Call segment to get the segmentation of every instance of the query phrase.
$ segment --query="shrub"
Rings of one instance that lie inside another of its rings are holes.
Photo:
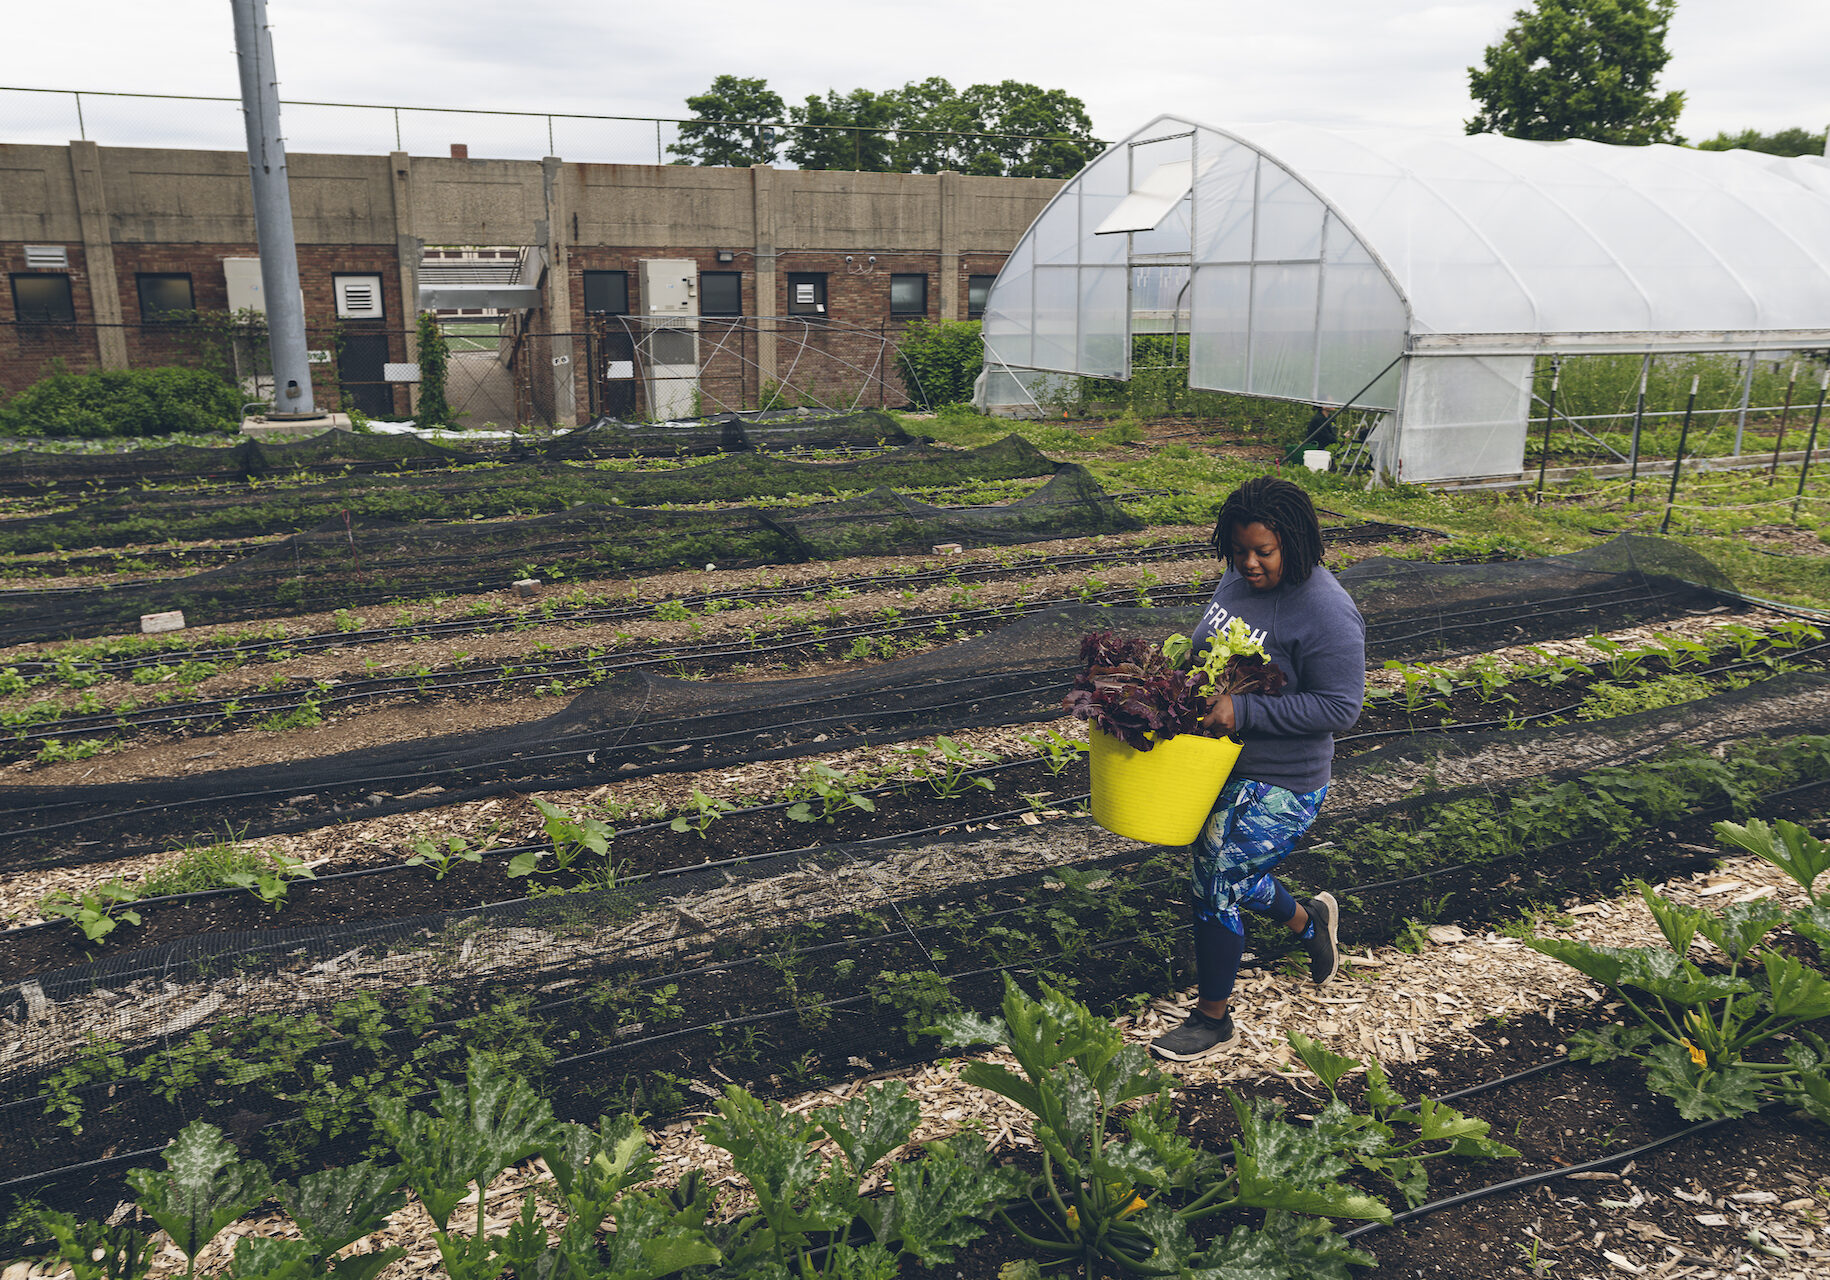
[[[907,326],[897,352],[898,370],[912,403],[924,409],[971,401],[975,380],[983,364],[983,348],[979,321],[913,321]]]
[[[447,398],[447,370],[449,358],[449,343],[432,312],[421,312],[417,324],[417,342],[420,371],[419,398],[415,422],[422,426],[449,424],[452,415]]]
[[[234,433],[239,431],[242,399],[239,390],[218,376],[201,370],[178,367],[153,368],[79,373],[57,372],[28,387],[0,405],[0,434],[63,437],[122,437],[167,435],[175,433]]]

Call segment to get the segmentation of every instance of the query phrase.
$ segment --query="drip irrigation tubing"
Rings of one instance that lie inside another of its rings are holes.
[[[827,846],[812,845],[668,868],[617,879],[619,885],[812,854]],[[1037,812],[1032,804],[1023,808],[976,814],[945,822],[847,842],[852,846],[869,847],[970,826],[1008,820]],[[132,904],[136,909],[226,898],[248,892],[236,886],[138,898]],[[416,870],[419,865],[401,861],[311,877],[314,885]],[[1425,880],[1462,867],[1444,866],[1401,878],[1342,887],[1344,893],[1361,893]],[[1470,730],[1501,722],[1471,722],[1449,725],[1343,736],[1338,742],[1396,734],[1418,736],[1430,733]],[[963,778],[981,777],[1042,762],[1048,757],[1040,755],[1019,757],[960,772]],[[490,862],[506,860],[525,852],[553,852],[551,842],[497,846],[480,852]],[[737,808],[723,816],[736,817],[786,810],[801,801],[787,800]],[[61,920],[47,920],[0,931],[0,944],[29,932],[65,927]],[[850,793],[871,798],[905,792],[923,780],[913,778],[907,786],[891,782]],[[617,837],[628,837],[671,829],[671,818],[616,830]],[[1090,799],[1090,792],[1077,792],[1052,800],[1049,809],[1064,810]],[[1767,800],[1827,785],[1829,778],[1762,795]],[[1516,858],[1562,847],[1581,838],[1574,838],[1520,852]],[[518,898],[480,904],[484,907],[497,907],[529,900]],[[1561,708],[1538,715],[1559,715],[1573,708]],[[1703,812],[1716,812],[1726,806],[1718,805]],[[1503,865],[1509,858],[1485,866]]]
[[[93,713],[59,718],[45,728],[13,733],[13,742],[43,741],[110,727],[152,729],[166,725],[225,720],[222,708],[237,703],[236,718],[280,714],[313,705],[318,708],[357,703],[410,691],[423,695],[583,676],[582,684],[595,684],[622,671],[674,665],[704,670],[716,659],[762,658],[809,649],[826,649],[838,642],[931,632],[939,625],[962,630],[978,623],[1006,623],[1019,620],[1031,611],[1084,604],[1116,603],[1136,597],[1135,588],[1115,588],[1100,593],[904,615],[892,626],[880,618],[821,628],[778,633],[775,644],[759,644],[755,640],[717,641],[622,657],[612,653],[595,660],[557,654],[520,663],[504,663],[472,668],[448,667],[417,674],[368,677],[267,692],[249,691],[230,697],[202,699],[140,713]],[[1211,593],[1211,586],[1198,582],[1187,588],[1171,586],[1153,590],[1153,599],[1199,600]],[[536,670],[489,676],[515,666],[531,666]]]
[[[1334,741],[1337,747],[1344,743],[1384,737],[1411,736],[1428,732],[1468,732],[1491,728],[1507,728],[1541,719],[1566,715],[1576,711],[1583,705],[1581,701],[1560,707],[1499,720],[1465,721],[1425,727],[1410,727],[1368,731],[1337,736]],[[1703,670],[1689,671],[1673,668],[1671,674],[1691,674],[1701,679],[1756,666],[1767,666],[1773,675],[1781,674],[1763,657],[1744,659]],[[1794,657],[1830,650],[1830,640],[1821,643],[1785,650],[1786,657]],[[1479,685],[1456,685],[1445,696],[1451,696],[1455,693],[1479,688]],[[1585,665],[1598,675],[1602,662]]]
[[[828,649],[832,643],[929,631],[938,625],[1015,621],[1028,611],[1088,603],[1114,603],[1136,596],[1142,588],[1126,587],[1089,595],[908,615],[893,627],[872,620],[784,635],[806,637],[764,645],[748,642],[713,642],[613,661],[558,657],[548,662],[529,662],[538,669],[487,678],[487,673],[518,664],[469,669],[449,668],[416,675],[379,676],[272,692],[249,691],[233,697],[196,700],[182,705],[196,710],[172,712],[162,707],[144,714],[98,713],[60,718],[40,728],[16,730],[10,737],[16,742],[43,742],[116,727],[146,730],[164,726],[229,720],[220,709],[236,703],[233,716],[244,719],[357,703],[398,694],[448,693],[525,682],[546,683],[569,676],[586,675],[585,684],[594,684],[620,671],[670,665],[680,666],[720,658],[762,657],[813,648]],[[1191,587],[1165,586],[1151,597],[1174,601],[1199,599],[1207,589],[1198,582]],[[1481,609],[1436,615],[1439,625],[1407,634],[1438,634],[1449,629],[1446,620],[1493,612],[1510,606],[1489,606]],[[1554,616],[1606,606],[1583,604],[1560,609],[1534,610],[1534,616]],[[1646,601],[1664,598],[1662,593],[1637,598]],[[1553,712],[1519,719],[1541,718]]]
[[[1341,1233],[1341,1240],[1351,1241],[1388,1226],[1394,1226],[1444,1210],[1496,1195],[1529,1188],[1555,1179],[1599,1170],[1648,1155],[1678,1143],[1703,1134],[1743,1117],[1717,1117],[1693,1125],[1633,1148],[1576,1164],[1560,1166],[1466,1191],[1395,1214],[1386,1222],[1368,1222]]]
[[[813,845],[685,865],[617,878],[617,886],[819,852],[826,845]],[[874,845],[941,832],[960,827],[1015,818],[1035,811],[1033,805],[1022,808],[968,816],[947,822],[849,842],[853,845]],[[163,906],[230,897],[248,892],[236,886],[136,898],[132,907]],[[402,861],[313,876],[310,883],[322,884],[416,870],[418,865]],[[551,841],[498,846],[479,851],[489,861],[506,860],[526,852],[553,852]],[[962,777],[976,777],[1030,765],[1045,758],[1038,756],[1003,761],[960,773]],[[729,818],[789,809],[799,800],[787,800],[734,809],[723,816]],[[63,926],[63,921],[49,920],[0,930],[0,944],[26,933]],[[671,818],[615,830],[615,837],[620,838],[671,829]],[[900,789],[895,783],[849,793],[864,796],[881,796]],[[496,907],[532,899],[520,898],[481,904],[485,907]],[[1090,792],[1064,797],[1064,805],[1087,799]],[[922,780],[911,780],[911,788]]]
[[[1575,710],[1581,703],[1573,703],[1566,706],[1505,720],[1470,721],[1444,725],[1412,727],[1345,735],[1337,739],[1337,745],[1380,737],[1417,736],[1430,733],[1471,732],[1489,728],[1502,728],[1533,720],[1563,715]],[[572,786],[588,784],[589,780],[538,778],[489,783],[428,799],[419,809],[440,807],[497,794],[507,790],[539,790],[547,782]],[[338,808],[333,813],[275,825],[271,830],[272,835],[324,825],[326,818],[357,816]],[[698,734],[684,738],[658,740],[650,745],[662,748],[745,735],[747,729],[715,735]],[[223,803],[296,793],[296,787],[283,787],[210,798],[212,802]],[[37,870],[96,861],[93,855],[73,854],[32,864]],[[355,786],[372,788],[393,781],[424,779],[439,775],[428,773],[408,775],[384,775],[366,779]],[[1060,688],[1063,682],[1056,680],[1043,685],[1008,691],[986,697],[1010,698]],[[74,821],[20,829],[20,835],[47,832],[79,824]],[[127,812],[134,813],[156,812],[183,806],[192,801],[176,801],[168,804],[141,807]],[[826,717],[787,723],[778,727],[803,728],[846,717]],[[582,753],[576,750],[519,758],[533,760],[575,757]],[[442,770],[439,774],[497,767],[507,761],[495,761],[481,765]],[[656,721],[650,724],[692,723],[695,716]],[[1815,652],[1830,647],[1829,641],[1791,652]],[[60,805],[41,806],[40,812],[50,812],[79,802],[72,800]],[[1761,659],[1749,659],[1733,666],[1761,665]],[[546,845],[516,847],[515,852],[551,847]],[[819,705],[815,699],[782,705]],[[117,856],[134,856],[134,851],[130,849],[124,852],[117,850]],[[1059,674],[1069,669],[1050,669],[1042,674]],[[946,683],[969,683],[971,678]],[[1027,763],[1029,758],[1007,764]],[[595,753],[591,750],[582,752],[589,757]],[[943,706],[957,706],[963,703],[950,703]],[[968,698],[964,703],[976,701]]]
[[[708,604],[717,613],[730,606],[816,601],[834,591],[860,592],[970,580],[993,581],[1004,577],[1029,576],[1048,570],[1103,566],[1127,559],[1147,562],[1181,558],[1210,550],[1205,543],[1175,543],[1039,558],[1009,565],[994,561],[973,561],[904,574],[886,573],[817,580],[792,586],[745,588],[597,607],[521,613],[494,613],[478,618],[462,618],[260,640],[232,645],[160,650],[117,659],[70,663],[79,669],[109,672],[131,670],[155,664],[255,656],[278,650],[297,653],[427,637],[532,629],[534,625],[561,624],[584,625],[654,617],[656,608],[671,602],[705,615]],[[60,660],[23,658],[6,662],[24,675],[56,672]]]
[[[745,865],[812,856],[831,846],[811,845],[666,869],[617,881],[620,886]],[[863,849],[898,843],[942,832],[1017,818],[1034,810],[1025,806],[847,842],[846,848]],[[1408,877],[1338,887],[1342,894],[1361,894],[1427,879],[1452,871],[1468,870],[1465,864],[1445,864]],[[1520,850],[1511,856],[1480,864],[1484,870],[1501,867],[1576,843],[1583,837],[1574,837]],[[232,896],[246,890],[227,888],[136,900],[136,907]],[[1758,799],[1761,803],[1830,785],[1830,777],[1764,793]],[[331,881],[407,870],[405,863],[333,874],[319,879]],[[0,942],[27,932],[62,926],[60,921],[47,921],[0,933]],[[528,851],[550,850],[550,843],[492,849],[497,857]],[[243,954],[257,955],[271,947],[285,950],[297,946],[296,939],[287,938],[268,945],[247,948]],[[1090,792],[1063,796],[1053,808],[1064,810],[1090,798]],[[980,774],[1032,763],[1028,757],[969,772]],[[527,897],[485,904],[473,910],[490,910],[530,902]],[[700,972],[697,968],[662,975],[652,981],[659,983]],[[1179,875],[1141,883],[1141,888],[1180,881]],[[1051,821],[1081,821],[1086,815],[1070,811]],[[1733,808],[1732,804],[1718,804],[1701,811],[1700,816]],[[622,834],[664,828],[667,823],[654,823]],[[132,971],[122,971],[116,979],[146,976]],[[757,812],[785,806],[781,805],[759,806],[743,812]],[[1155,935],[1141,932],[1124,940],[1137,941]],[[1022,908],[1010,908],[987,916],[989,920]],[[376,928],[387,927],[390,921],[375,921]],[[547,1007],[557,1007],[570,1001],[558,1001]]]

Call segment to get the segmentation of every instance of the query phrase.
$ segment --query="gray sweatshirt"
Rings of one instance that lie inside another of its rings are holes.
[[[1290,682],[1280,695],[1235,695],[1236,736],[1245,744],[1232,776],[1267,783],[1300,793],[1316,790],[1330,781],[1334,734],[1352,728],[1362,710],[1365,681],[1364,622],[1352,599],[1329,571],[1318,565],[1300,585],[1285,581],[1264,592],[1255,591],[1238,574],[1228,571],[1215,591],[1192,638],[1198,654],[1216,630],[1236,616],[1243,619]]]

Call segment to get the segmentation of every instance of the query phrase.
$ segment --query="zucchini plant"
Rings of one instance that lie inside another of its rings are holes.
[[[1081,1264],[1089,1278],[1105,1274],[1227,1273],[1234,1267],[1278,1261],[1293,1275],[1345,1277],[1348,1263],[1372,1264],[1373,1258],[1344,1244],[1323,1218],[1346,1217],[1390,1221],[1385,1204],[1338,1181],[1349,1167],[1332,1137],[1286,1123],[1272,1106],[1233,1101],[1242,1127],[1230,1164],[1175,1133],[1176,1115],[1167,1090],[1173,1079],[1150,1066],[1143,1045],[1127,1044],[1115,1026],[1044,982],[1033,1000],[1007,978],[1001,1019],[956,1012],[942,1019],[938,1030],[948,1045],[999,1043],[1009,1047],[1019,1070],[984,1061],[967,1062],[960,1073],[968,1082],[1012,1100],[1033,1115],[1043,1163],[1023,1194],[1042,1226],[1031,1232],[1000,1207],[1001,1223],[1046,1261]],[[1223,1212],[1247,1208],[1265,1211],[1262,1229],[1244,1226],[1204,1244],[1195,1239],[1195,1223]],[[1040,1268],[1033,1260],[1019,1271],[1039,1280]]]
[[[1607,986],[1637,1021],[1577,1034],[1569,1044],[1572,1059],[1602,1062],[1627,1056],[1645,1064],[1649,1088],[1672,1099],[1681,1115],[1692,1120],[1749,1113],[1769,1101],[1782,1100],[1830,1124],[1830,1044],[1805,1025],[1830,1015],[1830,977],[1767,940],[1780,927],[1830,950],[1830,898],[1815,896],[1814,881],[1830,868],[1830,845],[1789,821],[1769,825],[1755,818],[1745,825],[1717,823],[1715,830],[1726,844],[1752,852],[1786,871],[1812,898],[1809,906],[1789,912],[1767,900],[1732,904],[1719,911],[1674,903],[1643,882],[1635,883],[1664,936],[1665,947],[1612,948],[1559,938],[1528,939],[1526,944]],[[1706,939],[1727,969],[1703,968],[1689,957],[1697,938]],[[1781,1049],[1777,1061],[1753,1056],[1753,1050],[1772,1041]]]

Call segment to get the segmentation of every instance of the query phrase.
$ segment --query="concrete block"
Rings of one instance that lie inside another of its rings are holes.
[[[957,554],[963,551],[962,545],[957,543],[934,544],[931,551],[935,554]]]
[[[522,598],[532,598],[538,596],[541,585],[540,580],[531,578],[514,581],[513,587],[517,595]]]
[[[180,609],[143,615],[140,619],[140,627],[142,634],[155,634],[185,629],[186,625],[184,614]]]
[[[351,431],[352,425],[348,415],[340,413],[326,413],[307,418],[287,418],[269,419],[261,415],[244,419],[240,429],[242,435],[258,438],[293,438],[315,436],[329,430]]]

